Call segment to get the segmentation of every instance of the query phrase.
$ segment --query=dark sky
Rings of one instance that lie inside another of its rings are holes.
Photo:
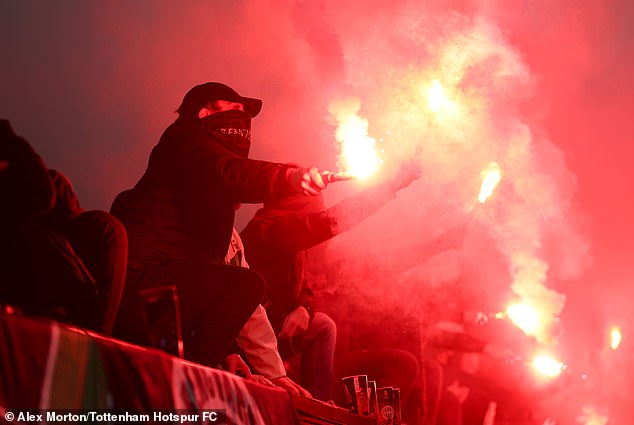
[[[424,177],[366,224],[334,244],[335,255],[354,252],[360,239],[367,242],[359,255],[370,256],[378,246],[388,249],[436,235],[469,213],[455,206],[470,203],[469,187],[479,184],[478,171],[489,161],[500,161],[504,174],[498,198],[491,201],[501,222],[493,223],[490,213],[465,241],[471,246],[461,258],[486,243],[509,269],[498,276],[499,281],[535,272],[518,263],[517,252],[547,264],[547,276],[537,276],[541,283],[567,296],[566,311],[574,323],[569,334],[583,334],[588,315],[597,329],[611,321],[631,327],[634,293],[634,119],[634,3],[620,0],[381,1],[281,0],[257,1],[11,1],[0,2],[0,116],[10,120],[16,130],[33,144],[50,167],[62,170],[72,179],[85,208],[107,209],[117,192],[132,186],[144,170],[149,152],[169,123],[186,90],[203,81],[223,81],[243,94],[264,99],[264,111],[254,122],[253,157],[336,169],[337,150],[328,104],[352,96],[360,100],[371,131],[383,138],[386,174],[412,153],[414,144],[423,142]],[[437,78],[443,81],[465,108],[465,114],[452,125],[439,124],[427,115],[411,120],[415,89]],[[329,189],[326,199],[330,204],[359,190],[364,184],[348,182]],[[236,226],[243,227],[254,207],[242,210]],[[491,274],[500,261],[491,259]],[[486,265],[476,275],[485,275]]]

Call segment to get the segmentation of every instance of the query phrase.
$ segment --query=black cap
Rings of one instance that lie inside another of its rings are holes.
[[[211,101],[220,100],[224,100],[234,102],[238,102],[243,104],[246,112],[250,113],[251,117],[255,117],[261,111],[262,103],[261,99],[250,98],[241,96],[234,90],[230,87],[224,84],[216,82],[210,82],[198,85],[187,92],[180,107],[177,112],[182,116],[187,117],[195,116],[201,108]]]

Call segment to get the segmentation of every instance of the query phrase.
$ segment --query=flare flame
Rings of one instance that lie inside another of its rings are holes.
[[[564,364],[560,361],[551,356],[542,354],[534,357],[532,363],[533,368],[539,373],[547,377],[552,378],[556,377],[560,375],[564,368]]]
[[[612,350],[617,350],[619,347],[621,343],[622,339],[622,334],[621,329],[617,326],[613,326],[610,331],[610,346]]]
[[[495,162],[490,162],[487,166],[481,173],[483,180],[481,186],[480,192],[478,196],[478,201],[483,204],[491,197],[495,189],[501,180],[502,174],[499,165]]]
[[[367,178],[378,170],[382,163],[376,148],[376,139],[368,135],[368,120],[357,115],[362,104],[358,99],[349,99],[345,101],[331,103],[329,110],[337,124],[335,136],[340,152],[338,158],[338,165],[341,171],[347,175],[360,179]]]

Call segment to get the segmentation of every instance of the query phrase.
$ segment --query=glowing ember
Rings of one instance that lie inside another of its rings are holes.
[[[615,350],[619,347],[622,340],[622,334],[620,328],[617,326],[613,326],[610,332],[610,345],[613,350]]]
[[[443,89],[438,80],[434,80],[433,84],[428,90],[427,95],[428,101],[428,105],[431,110],[436,113],[440,110],[443,104],[447,103],[447,99],[443,91]]]
[[[535,370],[541,374],[548,377],[556,377],[560,375],[564,367],[563,363],[550,356],[546,355],[538,355],[533,358],[532,365]]]
[[[494,317],[497,319],[503,319],[508,315],[504,312],[498,312],[494,314]]]
[[[340,168],[346,175],[362,179],[368,177],[378,170],[382,162],[377,153],[376,146],[376,140],[372,137],[368,136],[368,121],[356,115],[360,109],[360,102],[356,99],[351,99],[346,102],[334,103],[330,105],[329,110],[334,117],[337,123],[337,127],[335,137],[340,149],[340,153],[338,157],[338,164]]]
[[[528,335],[536,335],[542,326],[539,313],[535,308],[524,304],[513,304],[506,309],[506,313],[513,323]]]
[[[495,162],[491,162],[481,173],[483,179],[478,199],[480,203],[484,204],[489,197],[493,194],[493,192],[501,180],[501,171],[498,164]]]

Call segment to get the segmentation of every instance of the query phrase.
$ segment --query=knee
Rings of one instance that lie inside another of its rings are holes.
[[[322,339],[332,341],[336,341],[337,333],[337,328],[336,324],[332,318],[326,314],[322,312],[316,312],[311,322],[311,326],[314,326],[317,331],[317,333]]]
[[[127,244],[127,233],[123,224],[113,215],[107,212],[98,210],[95,210],[84,213],[89,215],[91,221],[102,230],[105,239],[110,242],[120,244]]]
[[[73,220],[78,224],[81,231],[94,235],[93,237],[100,239],[100,242],[114,248],[119,247],[127,250],[128,241],[126,229],[122,223],[113,215],[105,211],[97,210],[93,210],[82,213]]]

